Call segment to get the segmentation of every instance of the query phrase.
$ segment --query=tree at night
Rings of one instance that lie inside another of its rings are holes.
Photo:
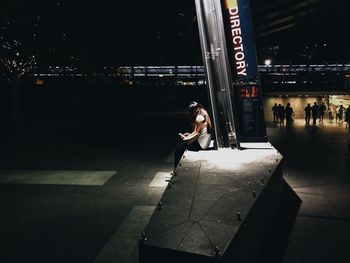
[[[5,73],[8,80],[12,82],[20,79],[34,68],[35,64],[35,55],[30,55],[26,54],[23,50],[22,43],[15,39],[7,39],[4,41],[5,37],[1,37],[2,39],[2,43],[0,60],[1,64],[5,70],[4,74]]]
[[[36,28],[38,24],[39,17],[34,18],[28,11],[25,11],[26,5],[19,1],[4,1],[2,4],[2,14],[0,22],[0,63],[2,76],[11,83],[12,117],[14,124],[19,124],[22,120],[20,106],[20,86],[23,79],[35,68],[36,62],[36,56],[33,47],[33,41],[36,37]]]
[[[22,46],[22,42],[18,41],[19,40],[4,37],[5,34],[2,34],[1,45],[0,62],[3,69],[3,75],[12,85],[11,91],[12,97],[12,117],[15,124],[21,123],[20,98],[19,92],[21,80],[30,72],[32,71],[35,66],[35,55],[31,54],[26,54]],[[3,26],[2,32],[5,31]]]

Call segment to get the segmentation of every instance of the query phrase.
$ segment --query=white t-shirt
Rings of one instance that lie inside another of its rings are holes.
[[[197,140],[200,145],[202,149],[206,149],[209,147],[211,140],[211,135],[212,134],[208,133],[208,129],[205,118],[205,115],[199,114],[198,114],[195,121],[198,123],[201,123],[202,127],[201,128],[199,138],[198,136]]]

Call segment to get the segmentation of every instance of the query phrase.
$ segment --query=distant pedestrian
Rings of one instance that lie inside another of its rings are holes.
[[[320,116],[319,122],[323,122],[324,115],[326,110],[326,107],[324,103],[322,103],[319,108],[319,118]]]
[[[337,109],[339,107],[336,105],[334,105],[334,110],[333,111],[335,115],[335,121],[337,124],[339,117],[339,113]]]
[[[291,125],[293,121],[293,117],[295,116],[293,109],[290,105],[290,103],[287,103],[287,106],[285,108],[286,124],[286,126],[290,126]]]
[[[279,108],[278,111],[279,117],[279,121],[280,125],[284,125],[285,113],[284,105],[283,107],[280,103],[278,107]]]
[[[349,105],[345,112],[345,116],[346,128],[349,129],[350,132],[350,105]]]
[[[308,103],[304,110],[305,112],[305,121],[307,126],[309,126],[311,114],[312,106],[311,108],[310,103]]]
[[[343,105],[341,105],[338,111],[338,116],[339,122],[343,123],[344,108]]]
[[[279,108],[277,104],[276,102],[272,108],[273,118],[273,122],[276,123],[278,122],[279,116]]]
[[[317,124],[316,123],[319,112],[319,108],[316,102],[315,101],[313,107],[312,105],[312,109],[311,112],[312,110],[313,125]]]
[[[328,112],[328,117],[330,123],[332,121],[334,117],[333,110],[333,105],[329,105]]]

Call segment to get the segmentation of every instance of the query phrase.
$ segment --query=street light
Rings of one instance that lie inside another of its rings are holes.
[[[266,59],[264,63],[265,63],[266,69],[267,74],[269,71],[269,66],[270,66],[272,62],[271,59]]]
[[[266,59],[265,61],[265,65],[268,66],[270,66],[272,62],[271,59]]]

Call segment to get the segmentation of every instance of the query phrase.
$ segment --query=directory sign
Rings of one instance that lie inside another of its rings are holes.
[[[235,111],[237,112],[238,122],[242,142],[263,142],[267,141],[261,91],[256,54],[255,37],[253,31],[249,0],[222,0],[223,15],[226,40],[233,81],[233,84],[231,92],[233,99],[238,107]]]

